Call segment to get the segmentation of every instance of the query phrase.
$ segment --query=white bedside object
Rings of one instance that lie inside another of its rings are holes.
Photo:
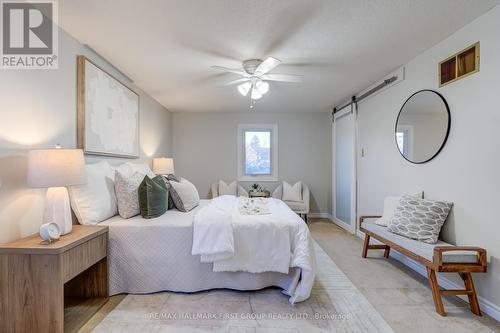
[[[154,158],[153,161],[153,172],[158,175],[165,175],[174,174],[174,163],[172,158],[167,158],[161,157],[163,158]]]
[[[42,240],[50,242],[57,240],[60,238],[60,231],[59,226],[55,223],[46,223],[41,225],[39,233]]]
[[[48,149],[30,150],[28,157],[28,186],[38,188],[48,188],[46,196],[46,201],[43,219],[44,224],[52,222],[58,224],[61,235],[67,234],[71,232],[72,228],[71,207],[70,206],[68,192],[65,186],[85,184],[87,180],[84,165],[83,151],[80,149]]]

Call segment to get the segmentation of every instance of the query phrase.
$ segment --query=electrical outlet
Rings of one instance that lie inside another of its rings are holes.
[[[364,157],[365,156],[365,152],[363,148],[361,150],[361,157]]]

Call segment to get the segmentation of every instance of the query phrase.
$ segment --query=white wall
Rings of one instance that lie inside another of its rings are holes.
[[[173,113],[173,133],[175,169],[177,173],[193,182],[197,186],[201,197],[210,198],[210,184],[221,179],[227,182],[237,180],[237,130],[238,124],[260,123],[267,124],[278,124],[279,180],[286,180],[290,182],[301,180],[310,187],[311,195],[311,212],[318,213],[331,213],[331,114],[318,112],[308,113],[276,113],[238,112],[230,113],[216,112],[214,113]],[[276,188],[277,182],[257,182],[270,190]],[[249,183],[243,185],[248,187]]]
[[[149,161],[152,156],[169,156],[171,152],[171,114],[162,106],[149,96],[132,85],[110,66],[66,33],[60,29],[59,36],[59,70],[0,70],[0,243],[7,242],[37,232],[42,218],[45,190],[26,188],[26,153],[30,148],[51,148],[58,143],[67,148],[76,148],[76,56],[81,53],[87,56],[140,94],[140,126],[141,160]],[[123,163],[125,159],[112,159],[110,163]],[[87,157],[88,161],[96,160],[98,157]]]
[[[500,92],[500,5],[406,64],[406,80],[361,103],[359,107],[359,143],[365,154],[363,158],[359,155],[359,214],[381,213],[385,195],[409,193],[424,189],[426,197],[433,199],[441,199],[455,202],[452,213],[444,228],[443,237],[446,241],[459,245],[474,245],[486,248],[490,257],[490,265],[486,274],[475,274],[474,278],[480,296],[500,307],[500,222],[498,208],[500,201],[500,154],[499,150],[500,134],[500,105],[498,100]],[[410,164],[400,156],[394,141],[394,126],[399,110],[406,99],[413,93],[422,89],[433,89],[439,91],[449,103],[451,114],[451,129],[447,144],[439,155],[431,162],[421,165]],[[481,72],[438,89],[437,65],[439,61],[477,41],[481,42]],[[446,278],[456,278],[455,274]]]

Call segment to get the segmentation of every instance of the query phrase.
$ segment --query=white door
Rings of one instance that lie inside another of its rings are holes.
[[[333,206],[333,212],[334,222],[353,233],[356,231],[356,115],[354,103],[339,111],[334,114],[333,131]]]

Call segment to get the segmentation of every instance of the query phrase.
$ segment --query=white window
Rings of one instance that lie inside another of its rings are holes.
[[[238,181],[277,181],[278,177],[278,130],[276,124],[246,124],[238,126]]]
[[[396,130],[396,140],[398,148],[402,155],[408,159],[413,159],[413,126],[403,125],[399,125]]]

